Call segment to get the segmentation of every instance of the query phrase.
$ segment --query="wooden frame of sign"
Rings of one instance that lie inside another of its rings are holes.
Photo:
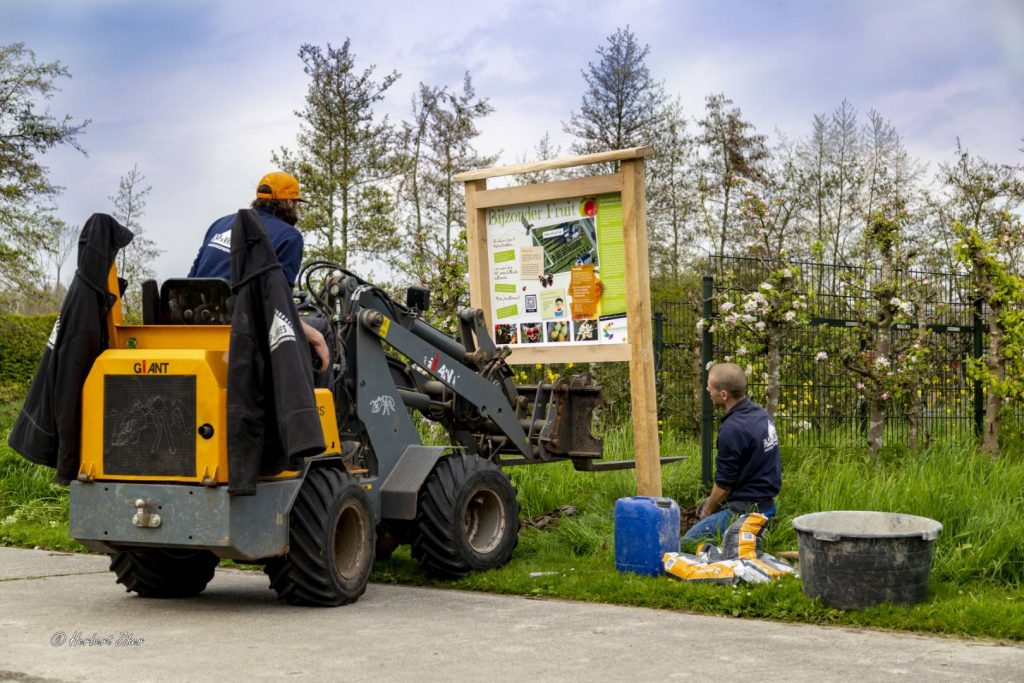
[[[470,171],[456,175],[455,180],[465,184],[471,306],[483,309],[489,330],[493,319],[491,308],[491,276],[488,256],[487,209],[586,196],[619,193],[623,213],[628,341],[624,343],[566,347],[515,347],[507,362],[511,364],[629,361],[637,485],[638,495],[660,496],[662,492],[651,320],[648,246],[646,221],[645,158],[655,152],[652,146]],[[535,184],[489,189],[486,181],[491,178],[604,163],[620,162],[617,173]]]

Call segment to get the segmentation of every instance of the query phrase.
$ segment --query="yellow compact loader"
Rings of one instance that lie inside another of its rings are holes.
[[[457,340],[424,322],[430,292],[412,287],[404,305],[335,263],[315,262],[303,268],[295,298],[300,315],[319,317],[330,332],[332,389],[315,390],[326,451],[288,470],[259,477],[255,496],[229,494],[227,384],[233,296],[226,280],[185,279],[143,283],[144,325],[124,325],[119,300],[106,317],[108,344],[92,366],[83,388],[80,471],[70,490],[70,534],[89,549],[110,554],[118,582],[142,596],[183,597],[203,591],[221,558],[262,565],[278,595],[295,604],[336,605],[354,601],[364,592],[374,560],[406,542],[428,574],[452,578],[506,564],[517,546],[519,525],[516,493],[500,466],[570,460],[582,470],[621,468],[629,463],[598,463],[603,444],[590,433],[591,411],[601,403],[601,390],[586,376],[522,387],[512,383],[506,347],[496,347],[477,308],[462,310]],[[415,422],[420,418],[440,422],[450,436],[450,446],[424,446]],[[120,292],[113,268],[106,288]]]

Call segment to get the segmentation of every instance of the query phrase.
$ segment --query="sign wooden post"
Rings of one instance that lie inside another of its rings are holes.
[[[645,158],[654,152],[652,146],[465,172],[454,177],[465,185],[471,306],[482,309],[491,331],[507,338],[513,351],[507,361],[512,364],[629,361],[630,384],[638,495],[660,496],[662,492],[651,321],[649,270],[644,176]],[[618,161],[618,172],[537,184],[488,189],[489,178]],[[601,300],[601,315],[591,320],[569,319],[567,302],[599,273],[601,282],[594,298]]]

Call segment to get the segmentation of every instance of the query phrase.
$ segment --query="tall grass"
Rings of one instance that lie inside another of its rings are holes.
[[[790,523],[794,517],[807,513],[832,510],[876,510],[920,515],[941,521],[944,528],[935,546],[934,577],[964,584],[978,580],[1016,586],[1024,586],[1024,460],[1010,453],[996,460],[979,452],[970,441],[937,441],[918,453],[892,449],[874,457],[857,447],[831,449],[792,447],[783,448],[783,489],[778,499],[779,515],[765,542],[769,552],[797,548],[796,534]],[[566,504],[576,505],[580,513],[537,542],[571,549],[574,554],[611,554],[614,500],[636,493],[634,470],[598,473],[577,472],[565,463],[512,468],[509,473],[519,490],[524,516],[534,516]],[[687,455],[687,460],[662,467],[663,492],[685,508],[701,499],[699,447],[691,442],[673,439],[669,434],[661,443],[662,455]],[[605,434],[607,459],[632,458],[630,429],[621,427]]]
[[[67,537],[68,509],[67,488],[53,483],[53,470],[30,463],[14,452],[7,445],[6,440],[21,402],[0,402],[0,545],[45,545],[49,547],[64,549],[82,549],[79,545]]]
[[[614,530],[614,506],[617,499],[636,494],[636,470],[617,470],[602,472],[582,472],[574,470],[570,462],[523,466],[506,470],[519,493],[523,517],[533,517],[567,504],[577,506],[577,515],[564,519],[544,534],[522,534],[521,544],[539,554],[556,557],[560,554],[583,558],[588,557],[610,565],[612,561]],[[662,438],[661,449],[662,456],[683,455],[685,460],[664,466],[661,472],[664,491],[681,502],[695,500],[700,497],[700,453],[698,444],[674,438],[671,434]],[[634,459],[631,430],[626,426],[605,430],[605,461]]]
[[[971,442],[952,440],[934,442],[922,451],[891,450],[874,457],[856,450],[793,449],[784,453],[784,489],[780,499],[784,523],[779,531],[795,544],[795,534],[788,523],[793,516],[807,512],[830,510],[878,510],[920,515],[940,521],[944,527],[936,544],[934,571],[937,577],[963,583],[981,578],[1018,586],[1024,584],[1024,548],[1021,519],[1024,514],[1024,461],[1014,453],[995,459],[980,453]]]

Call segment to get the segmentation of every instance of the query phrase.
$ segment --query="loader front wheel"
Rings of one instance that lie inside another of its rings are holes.
[[[127,591],[149,598],[177,598],[190,597],[201,593],[213,577],[219,558],[208,550],[181,550],[157,548],[142,548],[112,553],[110,569],[117,575],[117,582],[125,585]]]
[[[460,578],[474,571],[483,571],[503,566],[509,561],[518,542],[519,508],[515,490],[505,473],[489,461],[474,455],[450,455],[439,460],[420,490],[411,552],[428,573],[443,578]]]
[[[289,554],[272,559],[263,567],[271,582],[271,588],[290,604],[321,606],[335,606],[351,603],[358,599],[365,591],[374,563],[375,527],[369,499],[365,491],[352,476],[333,468],[319,468],[308,472],[291,511],[289,522]]]

